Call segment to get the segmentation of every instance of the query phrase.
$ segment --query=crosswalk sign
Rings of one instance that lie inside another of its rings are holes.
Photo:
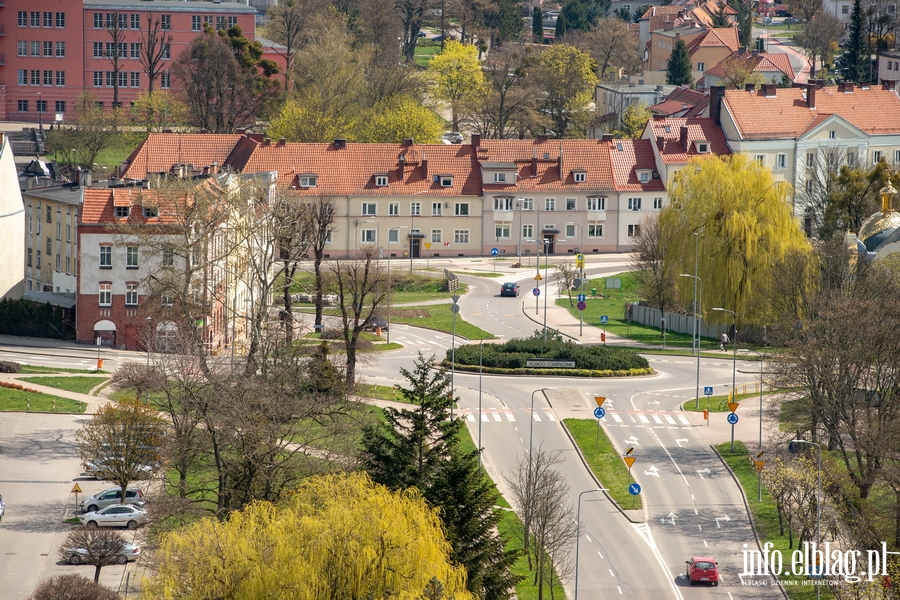
[[[576,254],[576,265],[575,263],[576,268],[583,269],[584,267],[584,254],[578,253],[580,254]]]

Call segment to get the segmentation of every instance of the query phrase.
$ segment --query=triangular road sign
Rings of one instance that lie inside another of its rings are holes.
[[[76,482],[73,487],[71,493],[74,494],[79,494],[83,493],[81,487],[80,489],[80,485]]]
[[[602,406],[606,399],[606,397],[600,396],[596,396],[594,397],[596,404],[597,402],[598,407],[602,407]]]
[[[729,410],[733,413],[734,413],[739,406],[739,404],[734,402],[729,402],[728,405]]]
[[[624,460],[629,469],[631,468],[636,460],[636,458],[632,456],[623,457]]]

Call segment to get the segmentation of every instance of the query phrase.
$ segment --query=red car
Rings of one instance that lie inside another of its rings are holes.
[[[689,580],[691,585],[698,583],[710,583],[714,586],[717,586],[719,582],[719,575],[717,567],[717,563],[712,557],[704,556],[695,556],[686,562],[686,576]]]

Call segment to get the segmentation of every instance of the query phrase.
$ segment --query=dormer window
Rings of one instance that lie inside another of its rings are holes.
[[[302,188],[312,188],[317,186],[317,175],[302,175],[298,177],[299,185]]]
[[[665,133],[671,133],[671,128],[669,125],[665,125],[664,128]]]
[[[145,218],[154,218],[158,217],[158,208],[156,207],[145,206],[142,210],[143,216]]]
[[[116,218],[126,218],[130,216],[130,206],[115,206],[114,213]]]
[[[586,181],[586,172],[584,171],[574,171],[573,173],[574,181],[577,183],[582,183]]]
[[[453,187],[453,176],[449,175],[440,175],[439,180],[441,187]]]
[[[384,187],[388,185],[388,175],[375,175],[375,185],[378,187]]]
[[[648,169],[637,169],[636,171],[638,178],[639,182],[643,184],[649,183],[652,177],[652,170]]]
[[[707,141],[694,141],[697,153],[709,153],[710,149],[709,142]]]
[[[505,183],[506,181],[506,173],[494,173],[493,175],[493,179],[495,183]]]

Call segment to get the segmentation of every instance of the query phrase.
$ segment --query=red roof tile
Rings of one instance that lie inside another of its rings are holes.
[[[665,191],[665,185],[660,177],[652,178],[646,183],[641,183],[638,176],[637,169],[655,171],[656,167],[651,140],[647,139],[622,139],[609,142],[609,149],[616,191]]]
[[[153,133],[141,143],[127,159],[127,166],[118,174],[122,178],[143,180],[148,173],[168,172],[174,164],[192,164],[196,167],[208,166],[213,163],[224,164],[240,139],[246,139],[242,134]]]
[[[141,207],[145,201],[149,206],[158,207],[158,217],[144,218],[142,210],[132,210],[127,220],[128,224],[144,223],[149,224],[171,224],[179,222],[175,215],[174,203],[161,196],[154,190],[130,187],[126,188],[98,188],[90,187],[84,189],[84,198],[80,218],[79,225],[106,225],[127,222],[123,219],[115,217],[114,208],[124,206]]]
[[[477,154],[480,162],[500,162],[515,163],[519,172],[518,185],[497,186],[485,183],[485,193],[504,191],[561,191],[608,190],[614,189],[608,144],[597,140],[482,140]],[[580,183],[574,181],[573,170],[585,170],[585,181]],[[563,173],[560,179],[559,163],[560,153],[562,157]],[[533,157],[537,172],[532,171]]]
[[[705,30],[699,35],[690,40],[687,44],[689,54],[692,55],[701,48],[715,47],[719,48],[723,47],[727,48],[733,52],[737,50],[739,46],[738,36],[736,27],[728,28],[714,28]]]
[[[663,148],[659,151],[664,164],[686,164],[690,158],[700,155],[692,142],[701,140],[710,142],[710,152],[717,155],[726,155],[731,154],[721,127],[715,124],[714,120],[709,118],[670,118],[666,119],[651,119],[648,124],[651,129],[652,139],[663,139]],[[685,124],[688,128],[688,147],[686,150],[681,142],[681,128]]]
[[[763,73],[782,73],[792,80],[796,76],[787,54],[762,53],[755,55],[746,53],[742,54],[735,53],[705,71],[705,73],[719,77],[725,77],[728,73],[734,69],[737,61],[746,61],[750,67],[751,71]]]

